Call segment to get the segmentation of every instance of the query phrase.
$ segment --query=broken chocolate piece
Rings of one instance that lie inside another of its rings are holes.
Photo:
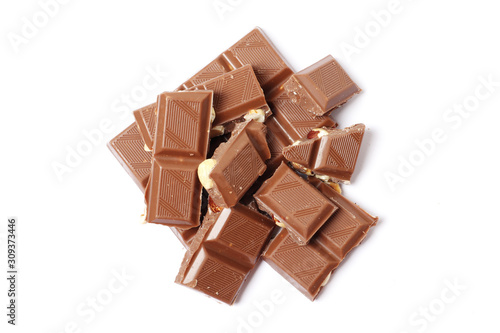
[[[157,223],[187,229],[200,225],[200,218],[202,187],[197,176],[198,165],[206,158],[209,142],[209,135],[211,124],[211,114],[213,93],[209,91],[165,93],[158,96],[157,119],[157,127],[155,139],[151,176],[147,187],[145,196],[147,207],[146,222]]]
[[[207,214],[202,225],[185,256],[175,282],[198,290],[227,304],[233,304],[250,271],[254,268],[272,232],[274,225],[272,221],[255,211],[239,204],[231,208],[225,208],[219,213]]]
[[[285,83],[284,87],[291,100],[306,110],[319,117],[340,106],[356,94],[358,94],[361,90],[351,79],[333,57],[330,55],[318,62],[295,74]]]
[[[290,144],[299,139],[305,137],[312,128],[327,127],[335,128],[337,124],[329,115],[321,116],[316,116],[304,108],[299,104],[294,103],[282,86],[273,92],[268,98],[269,105],[276,120],[281,126],[291,142]]]
[[[307,297],[311,300],[315,299],[323,287],[329,280],[332,273],[351,250],[362,242],[370,228],[377,223],[378,218],[370,215],[341,195],[328,185],[312,177],[310,181],[317,186],[322,193],[338,207],[338,211],[332,215],[306,246],[300,246],[291,238],[288,229],[284,229],[271,241],[262,258],[272,267]]]
[[[358,124],[342,130],[340,129],[313,129],[308,135],[306,139],[302,139],[289,146],[283,148],[283,155],[288,161],[292,162],[292,166],[302,172],[307,173],[307,169],[322,179],[343,182],[349,184],[354,171],[365,130],[365,125]]]
[[[258,81],[260,85],[266,94],[286,81],[293,73],[288,65],[269,39],[265,35],[261,29],[257,27],[197,73],[187,81],[177,88],[177,90],[186,90],[192,87],[203,83],[218,76],[248,64],[252,66]]]
[[[300,245],[306,245],[320,227],[334,214],[337,209],[336,205],[326,198],[323,194],[283,163],[276,171],[270,179],[266,180],[259,190],[255,193],[254,197],[260,209],[266,212],[281,222],[286,227],[289,232],[291,237]]]
[[[189,91],[198,90],[212,90],[214,94],[213,106],[216,114],[213,126],[225,125],[229,122],[237,120],[243,120],[243,118],[250,110],[260,110],[264,116],[270,113],[264,94],[250,65],[245,66],[190,88]]]
[[[212,158],[201,163],[198,169],[198,175],[202,184],[208,192],[214,203],[220,207],[232,207],[240,200],[257,179],[266,169],[265,161],[270,158],[270,152],[267,145],[266,138],[266,128],[264,124],[252,121],[237,124],[230,139],[226,143],[222,143],[216,150]]]

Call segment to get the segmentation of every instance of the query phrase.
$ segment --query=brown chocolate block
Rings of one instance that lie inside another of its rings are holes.
[[[306,246],[299,246],[293,240],[285,228],[271,241],[262,258],[272,267],[307,297],[311,300],[315,299],[323,287],[329,281],[331,273],[336,269],[338,265],[354,247],[360,244],[371,227],[377,223],[378,218],[372,216],[338,193],[330,186],[314,178],[310,178],[311,182],[315,184],[321,192],[340,208],[333,214]]]
[[[191,92],[167,92],[159,95],[158,98],[157,132],[155,138],[153,158],[158,159],[169,159],[182,162],[188,159],[204,159],[207,153],[209,141],[209,132],[211,125],[211,112],[213,95],[213,91],[193,91]]]
[[[151,168],[151,163],[152,153],[144,150],[144,141],[139,133],[136,123],[133,123],[109,142],[107,146],[126,171],[143,192],[144,192],[149,179]]]
[[[157,123],[157,130],[155,138],[151,176],[146,191],[145,197],[147,205],[146,222],[157,223],[187,229],[200,225],[200,218],[202,187],[197,177],[197,167],[206,157],[208,148],[211,123],[211,114],[213,93],[209,91],[197,91],[195,92],[184,92],[164,93],[158,96]]]
[[[307,169],[323,179],[338,181],[349,184],[356,165],[357,160],[365,129],[365,124],[359,124],[343,129],[313,129],[308,135],[309,138],[302,139],[289,146],[283,148],[283,153],[284,157],[300,170]]]
[[[252,186],[259,176],[263,174],[266,169],[265,161],[270,158],[270,152],[267,145],[266,138],[266,125],[252,120],[247,122],[237,124],[230,139],[226,143],[222,143],[216,150],[212,158],[200,164],[198,174],[203,185],[216,205],[220,207],[231,207],[237,204],[251,186]]]
[[[336,212],[337,206],[327,199],[323,194],[283,163],[276,171],[272,177],[264,182],[264,183],[254,196],[260,209],[266,212],[272,216],[285,226],[292,238],[300,245],[305,245],[328,219]]]
[[[152,152],[144,150],[144,142],[135,123],[133,123],[117,136],[108,143],[108,147],[125,169],[132,179],[141,189],[144,193],[149,177],[150,177]],[[198,228],[182,229],[171,227],[171,229],[184,246],[188,248],[190,243]]]
[[[197,73],[187,81],[177,88],[177,90],[186,90],[218,76],[248,64],[252,66],[260,85],[266,94],[287,80],[293,72],[274,46],[261,29],[257,27]]]
[[[157,102],[149,105],[135,111],[133,113],[141,135],[144,141],[146,146],[149,150],[153,150],[153,143],[155,135],[156,125],[156,110]]]
[[[361,243],[365,237],[370,228],[378,222],[378,218],[369,214],[357,205],[350,201],[340,194],[333,188],[327,184],[310,177],[310,182],[316,186],[319,190],[340,209],[328,220],[315,237],[315,241],[321,244],[340,259],[344,259],[348,252]]]
[[[274,226],[272,221],[253,210],[239,204],[231,208],[225,208],[221,212],[208,214],[205,218],[202,225],[185,256],[175,282],[200,291],[218,300],[228,304],[233,304],[240,290],[248,275],[255,265],[268,241]]]
[[[325,127],[329,127],[333,128],[337,127],[337,123],[328,115],[322,116],[316,116],[298,104],[294,103],[285,90],[283,86],[273,91],[273,92],[268,98],[268,103],[276,120],[281,126],[291,142],[290,144],[306,136],[312,128]]]
[[[241,119],[251,110],[261,109],[263,114],[269,114],[270,112],[264,94],[250,65],[245,66],[197,85],[189,89],[189,91],[196,90],[212,90],[214,94],[213,106],[216,114],[213,126],[225,125],[229,122]]]
[[[274,269],[296,288],[312,301],[316,298],[319,292],[328,281],[332,272],[336,269],[340,262],[335,256],[333,256],[319,244],[313,240],[307,245],[301,246],[296,243],[290,235],[287,229],[282,229],[278,235],[271,241],[263,256],[263,260],[269,264]]]
[[[268,118],[265,122],[268,128],[267,136],[269,147],[271,151],[271,159],[267,162],[268,168],[266,175],[271,175],[281,163],[284,159],[282,152],[283,148],[306,136],[312,128],[323,127],[323,126],[333,128],[338,124],[329,116],[316,117],[311,113],[291,101],[283,87],[279,87],[270,94],[267,99],[272,111],[272,116]]]
[[[330,55],[318,62],[295,74],[285,83],[284,87],[291,100],[306,110],[313,113],[314,115],[321,116],[345,103],[349,99],[360,92],[361,90],[351,79],[333,57]]]

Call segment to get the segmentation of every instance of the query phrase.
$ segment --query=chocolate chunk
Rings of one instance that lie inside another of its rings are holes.
[[[306,110],[313,113],[314,115],[321,116],[334,109],[340,106],[353,96],[361,91],[332,56],[330,55],[318,62],[295,74],[285,83],[284,87],[291,100]]]
[[[157,102],[149,105],[135,111],[133,113],[141,135],[144,141],[146,146],[149,150],[153,150],[153,143],[155,135],[156,125],[156,110]]]
[[[360,244],[371,227],[377,223],[378,218],[370,215],[353,203],[338,193],[330,186],[312,177],[310,181],[317,186],[320,191],[339,208],[327,221],[306,246],[299,246],[290,235],[285,228],[271,241],[262,258],[272,267],[307,297],[312,301],[316,298],[324,285],[329,281],[331,273],[336,269],[339,264],[353,248]]]
[[[266,94],[286,81],[293,73],[288,65],[261,29],[257,27],[209,64],[180,86],[176,90],[186,90],[192,87],[203,83],[218,76],[248,64],[252,66],[258,81],[260,85]]]
[[[109,142],[107,145],[110,150],[126,171],[143,192],[144,192],[149,179],[151,168],[151,163],[152,153],[149,151],[145,151],[144,147],[145,143],[140,134],[137,124],[133,123]]]
[[[312,128],[325,127],[335,128],[337,124],[329,115],[321,116],[316,116],[304,108],[299,104],[294,103],[282,86],[281,88],[275,90],[272,95],[268,96],[268,103],[272,110],[273,115],[278,123],[279,123],[291,142],[290,144],[306,136]]]
[[[285,226],[292,238],[300,245],[305,245],[326,221],[334,214],[337,209],[336,205],[326,198],[323,194],[283,163],[276,171],[272,177],[264,182],[264,183],[254,196],[260,209],[266,212],[272,216]]]
[[[214,94],[213,106],[216,114],[213,126],[223,125],[236,120],[241,119],[251,110],[261,110],[263,117],[270,113],[264,94],[250,65],[245,66],[197,85],[189,89],[189,91],[196,90],[212,90]]]
[[[141,189],[144,192],[150,176],[151,168],[152,151],[144,151],[144,142],[139,132],[137,124],[133,123],[108,143],[108,147],[125,169],[132,179]],[[187,249],[198,228],[182,229],[172,227],[170,228],[176,236]]]
[[[319,244],[313,240],[307,245],[301,246],[295,242],[286,229],[282,229],[278,235],[272,240],[263,256],[263,260],[266,262],[296,288],[311,300],[315,299],[322,288],[328,281],[332,272],[336,269],[340,262],[337,258],[327,251]]]
[[[232,207],[240,200],[257,179],[266,169],[265,161],[270,158],[270,153],[266,141],[266,128],[264,124],[252,121],[237,124],[230,139],[226,143],[222,143],[216,150],[211,159],[207,160],[200,164],[198,174],[203,185],[216,205],[222,207]]]
[[[155,138],[151,176],[146,191],[145,197],[147,205],[146,222],[157,223],[187,229],[198,226],[200,222],[201,201],[202,187],[197,176],[198,165],[206,158],[209,141],[209,133],[211,125],[211,114],[213,93],[209,91],[165,93],[158,96],[157,119],[157,130]]]
[[[239,204],[231,208],[225,208],[219,213],[211,213],[206,216],[202,225],[185,256],[175,282],[198,290],[227,304],[233,304],[250,271],[254,268],[257,261],[270,236],[274,226],[273,222],[255,211]]]
[[[322,179],[326,176],[327,180],[339,181],[348,184],[354,171],[360,148],[365,130],[365,125],[358,124],[342,130],[340,129],[314,129],[307,136],[311,139],[306,138],[298,141],[292,145],[283,148],[283,156],[295,166],[299,171],[309,170]]]
[[[281,163],[284,159],[282,152],[283,148],[306,136],[311,129],[324,126],[334,128],[338,124],[329,116],[316,117],[311,113],[304,109],[299,105],[292,102],[282,86],[274,90],[267,99],[273,115],[266,120],[266,124],[268,128],[267,138],[271,152],[271,158],[268,162],[268,170],[265,175],[271,175]]]

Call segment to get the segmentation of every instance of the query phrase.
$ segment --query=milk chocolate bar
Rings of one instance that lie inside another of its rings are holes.
[[[157,117],[157,130],[155,138],[151,175],[146,191],[145,197],[147,206],[146,221],[186,229],[198,226],[200,222],[201,201],[202,187],[197,176],[198,165],[206,158],[209,141],[209,134],[211,126],[212,91],[198,91],[194,92],[184,92],[164,93],[158,96]]]
[[[378,218],[370,215],[337,192],[330,186],[312,177],[310,181],[316,185],[321,192],[339,208],[328,220],[312,239],[308,245],[299,246],[290,235],[287,229],[283,229],[271,242],[263,255],[263,259],[310,300],[314,300],[329,280],[332,273],[351,250],[362,242],[370,228],[377,223]]]
[[[137,124],[139,128],[140,133],[143,139],[148,150],[152,150],[155,135],[156,125],[156,109],[157,103],[154,103],[139,109],[133,112]]]
[[[113,154],[140,189],[144,192],[149,179],[151,168],[151,163],[152,153],[144,150],[144,141],[139,133],[136,123],[133,123],[120,133],[107,144],[108,147]]]
[[[351,79],[333,57],[330,55],[318,62],[295,74],[285,83],[284,87],[291,100],[303,108],[317,116],[321,116],[342,105],[349,99],[360,92],[361,90]]]
[[[251,110],[260,110],[263,118],[270,113],[264,94],[250,65],[246,65],[242,67],[190,88],[189,91],[196,90],[212,90],[214,94],[213,106],[215,111],[215,119],[213,123],[213,127],[226,124],[231,121],[241,119]]]
[[[198,171],[198,175],[201,182],[217,206],[223,207],[232,207],[240,200],[257,179],[266,169],[265,161],[271,157],[266,140],[266,127],[264,124],[251,120],[250,121],[237,124],[230,139],[226,143],[222,143],[216,150],[212,158],[207,160],[200,164]]]
[[[265,35],[261,29],[257,27],[210,63],[188,80],[176,89],[179,90],[186,90],[192,87],[203,83],[218,76],[248,64],[252,66],[258,81],[260,85],[266,94],[286,81],[293,73],[288,65],[269,39]]]
[[[285,226],[291,237],[300,245],[305,245],[319,229],[335,212],[338,208],[335,204],[326,198],[323,194],[283,163],[275,172],[273,176],[264,183],[254,196],[260,209],[266,212],[279,222],[281,226]]]
[[[255,267],[257,261],[260,257],[262,251],[268,241],[274,226],[272,221],[253,210],[239,204],[231,208],[225,208],[221,212],[208,214],[205,218],[202,225],[185,256],[175,282],[193,288],[227,304],[233,304],[250,271]]]
[[[144,193],[151,171],[151,167],[152,151],[144,151],[144,142],[138,130],[137,124],[133,123],[109,142],[108,147],[125,169],[132,179],[141,189]],[[182,229],[171,227],[171,230],[187,249],[198,228]]]
[[[358,124],[342,130],[340,129],[331,129],[323,128],[313,129],[306,138],[297,141],[292,145],[283,148],[283,155],[297,169],[308,174],[314,174],[320,178],[328,181],[330,180],[337,181],[349,184],[356,165],[357,160],[365,129],[365,125]]]

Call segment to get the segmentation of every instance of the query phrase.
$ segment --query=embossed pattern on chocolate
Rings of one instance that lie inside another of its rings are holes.
[[[208,214],[203,222],[202,226],[193,240],[190,247],[185,256],[176,279],[177,283],[185,285],[202,292],[225,303],[232,304],[235,300],[250,271],[254,268],[272,232],[274,225],[272,221],[253,210],[239,204],[231,208],[225,208],[221,212]]]
[[[321,116],[340,106],[356,94],[362,91],[351,79],[344,70],[333,57],[330,55],[318,62],[295,74],[285,83],[284,87],[291,100],[306,110],[317,116]]]
[[[337,209],[336,205],[329,200],[320,192],[283,163],[275,172],[273,176],[264,182],[260,189],[256,192],[254,196],[260,209],[266,212],[285,225],[289,232],[291,237],[300,245],[305,245],[319,229]]]

